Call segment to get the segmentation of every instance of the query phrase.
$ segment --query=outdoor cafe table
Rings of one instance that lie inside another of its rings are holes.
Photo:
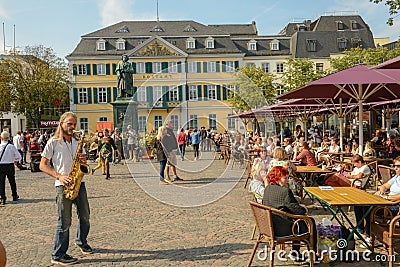
[[[357,230],[358,226],[364,223],[365,217],[369,215],[372,210],[375,206],[386,206],[393,205],[393,202],[359,189],[352,187],[332,187],[327,186],[323,187],[305,187],[304,190],[318,200],[322,206],[329,210],[341,226],[345,227],[344,222],[338,219],[338,214],[342,215],[349,225],[350,235],[346,238],[348,243],[354,234],[358,236],[371,252],[372,250],[370,246]],[[354,226],[344,209],[348,206],[357,206],[355,205],[369,206],[368,211],[363,216],[361,220]]]
[[[298,178],[301,179],[300,190],[301,203],[303,201],[305,196],[303,193],[303,187],[306,186],[312,186],[316,183],[313,180],[313,174],[325,174],[330,173],[333,171],[327,169],[323,169],[317,166],[296,166],[296,173]]]

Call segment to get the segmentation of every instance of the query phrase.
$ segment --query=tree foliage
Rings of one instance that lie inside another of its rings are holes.
[[[400,7],[400,0],[385,0],[385,6],[386,4],[389,8],[389,14],[390,16],[387,21],[387,24],[392,26],[393,24],[393,19],[398,16],[397,14],[399,13]],[[369,1],[378,4],[384,1],[382,0],[371,0]]]
[[[320,78],[326,75],[327,73],[323,71],[317,71],[315,67],[315,63],[307,58],[290,58],[285,65],[285,71],[281,78],[283,87],[289,91],[304,85],[307,83]]]
[[[400,55],[400,47],[398,42],[395,48],[389,51],[386,47],[379,47],[375,49],[373,48],[366,49],[358,48],[353,48],[344,52],[345,55],[343,57],[333,58],[330,59],[331,67],[334,72],[340,71],[345,69],[350,68],[358,64],[376,65],[396,57]]]
[[[241,112],[266,105],[272,102],[272,98],[276,96],[276,91],[273,85],[273,76],[265,72],[262,68],[254,66],[245,66],[239,69],[236,75],[234,85],[236,86],[237,90],[229,92],[229,100],[234,108],[235,106],[237,112]]]
[[[69,85],[69,72],[68,65],[60,58],[56,57],[52,49],[39,45],[40,46],[27,47],[22,51],[6,57],[2,59],[0,63],[2,70],[0,77],[0,87],[1,85],[0,97],[2,100],[6,99],[10,106],[4,108],[11,108],[11,110],[2,110],[5,111],[11,111],[18,114],[23,114],[34,123],[38,123],[40,119],[40,110],[51,107],[59,107],[69,105],[68,97]]]

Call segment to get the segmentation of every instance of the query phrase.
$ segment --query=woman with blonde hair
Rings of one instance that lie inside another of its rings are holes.
[[[255,162],[253,166],[252,165],[251,175],[253,178],[250,184],[250,190],[255,196],[257,202],[260,203],[262,202],[262,198],[264,194],[265,186],[268,185],[267,175],[266,168],[264,162],[258,161],[259,162]]]
[[[269,166],[268,173],[269,173],[272,168],[278,166],[279,166],[283,167],[287,169],[289,173],[289,187],[292,191],[293,193],[297,193],[299,189],[299,181],[296,180],[295,175],[297,168],[288,158],[288,154],[284,148],[276,148],[274,152],[274,157],[271,161]]]
[[[164,174],[167,162],[167,157],[164,150],[162,143],[162,139],[167,135],[167,131],[165,126],[161,126],[158,128],[158,132],[154,142],[154,148],[156,151],[157,160],[160,162],[160,175],[159,180],[160,178],[160,184],[163,185],[171,183],[171,181],[165,179],[165,175]]]
[[[374,148],[373,150],[372,143],[371,141],[367,141],[365,145],[365,147],[363,151],[363,157],[372,157],[376,155],[376,152]]]

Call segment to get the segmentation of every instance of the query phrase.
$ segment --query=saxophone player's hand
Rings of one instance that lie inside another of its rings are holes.
[[[68,185],[72,180],[72,178],[68,176],[64,175],[60,175],[58,178],[59,181],[64,185]]]

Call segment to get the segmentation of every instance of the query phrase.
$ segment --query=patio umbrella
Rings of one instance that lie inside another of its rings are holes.
[[[353,67],[327,76],[311,82],[286,94],[280,95],[277,99],[311,98],[318,99],[331,99],[338,103],[340,99],[353,101],[358,104],[359,114],[359,135],[360,143],[363,142],[363,132],[362,123],[363,103],[396,99],[400,98],[400,71],[391,69],[372,69],[366,65],[358,65]],[[364,146],[360,145],[360,152],[361,154]]]
[[[400,56],[397,57],[392,59],[391,59],[380,64],[376,65],[370,68],[375,69],[400,69]]]

